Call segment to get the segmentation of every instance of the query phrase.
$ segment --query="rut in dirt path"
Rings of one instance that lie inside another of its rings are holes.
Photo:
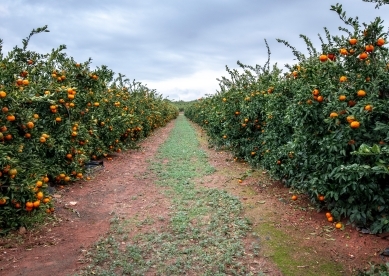
[[[215,170],[209,163],[205,152],[200,149],[195,131],[184,116],[179,116],[169,137],[159,150],[155,158],[151,163],[149,168],[156,177],[156,184],[170,202],[169,212],[164,215],[158,215],[148,212],[131,217],[124,218],[117,217],[112,221],[109,233],[95,245],[88,255],[90,263],[80,275],[242,275],[262,275],[271,271],[271,275],[282,275],[265,258],[260,256],[260,237],[251,236],[246,240],[251,233],[251,223],[242,215],[243,207],[238,198],[220,189],[207,188],[197,182],[207,175],[211,177]]]

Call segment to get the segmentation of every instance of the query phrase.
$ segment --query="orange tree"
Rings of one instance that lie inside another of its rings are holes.
[[[131,83],[121,75],[115,80],[113,71],[104,66],[91,70],[89,60],[83,63],[77,63],[62,51],[67,47],[61,46],[46,55],[27,50],[28,43],[33,34],[47,31],[47,26],[32,31],[29,37],[23,40],[23,48],[16,47],[6,56],[0,54],[0,226],[3,232],[21,225],[25,215],[42,211],[49,213],[54,210],[50,195],[47,189],[50,185],[84,179],[85,163],[92,159],[101,158],[113,152],[133,147],[138,140],[148,135],[156,128],[162,126],[178,115],[178,110],[154,91],[139,83]]]
[[[387,35],[384,31],[381,19],[377,18],[369,24],[360,24],[357,19],[347,18],[340,5],[331,7],[347,26],[339,28],[347,35],[331,36],[326,28],[326,41],[321,37],[321,50],[317,51],[307,37],[301,35],[308,47],[308,56],[304,55],[291,46],[286,41],[278,40],[292,50],[298,61],[295,65],[287,66],[289,72],[282,75],[276,67],[261,70],[241,65],[243,72],[232,71],[230,79],[222,78],[220,91],[215,95],[207,98],[187,109],[185,113],[190,119],[202,124],[215,144],[230,147],[234,153],[255,165],[259,165],[269,170],[275,178],[280,179],[288,186],[295,190],[307,193],[319,207],[329,209],[337,220],[347,216],[354,225],[368,226],[373,233],[389,230],[388,212],[389,192],[387,187],[388,161],[387,151],[389,114],[388,105],[389,88]],[[252,78],[253,70],[256,75]]]

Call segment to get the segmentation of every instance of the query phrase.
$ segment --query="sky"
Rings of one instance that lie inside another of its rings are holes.
[[[208,95],[214,94],[219,88],[218,78],[227,77],[226,66],[232,69],[238,69],[237,60],[247,65],[264,65],[267,60],[267,50],[264,40],[268,42],[271,53],[270,65],[276,64],[281,68],[286,64],[295,64],[294,57],[290,49],[275,40],[279,38],[285,40],[305,54],[306,47],[299,35],[303,34],[310,38],[316,48],[320,49],[319,34],[325,37],[324,27],[328,28],[332,35],[341,34],[338,30],[339,26],[346,27],[335,12],[330,11],[331,5],[341,4],[348,17],[358,16],[360,21],[369,23],[379,16],[384,20],[385,30],[388,31],[389,21],[389,5],[376,9],[374,3],[367,3],[360,0],[324,0],[320,1],[304,0],[287,1],[281,0],[268,1],[252,0],[114,0],[107,1],[97,0],[65,0],[61,1],[43,0],[0,0],[0,39],[3,39],[3,54],[8,53],[15,45],[22,46],[21,40],[27,37],[32,29],[48,25],[49,33],[38,34],[31,39],[28,49],[44,54],[63,44],[67,46],[65,53],[81,63],[92,57],[92,66],[99,67],[105,65],[114,72],[124,74],[127,78],[138,81],[170,100],[190,101]]]

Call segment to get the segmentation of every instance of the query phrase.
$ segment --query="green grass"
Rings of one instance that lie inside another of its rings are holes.
[[[200,149],[195,131],[183,116],[179,116],[167,141],[161,146],[155,159],[150,165],[150,169],[159,177],[156,185],[161,187],[171,202],[169,221],[168,225],[162,229],[146,231],[128,241],[128,236],[135,227],[141,227],[145,224],[151,224],[155,221],[168,219],[159,217],[135,218],[123,220],[116,218],[112,220],[110,233],[96,244],[87,257],[90,261],[89,266],[80,274],[87,275],[143,275],[147,272],[158,275],[252,275],[242,260],[245,255],[242,239],[250,229],[250,222],[242,216],[243,207],[238,199],[224,191],[215,189],[196,187],[194,179],[213,173],[214,169],[208,162],[206,153]],[[251,248],[251,252],[246,253],[258,254],[259,244],[254,243]]]

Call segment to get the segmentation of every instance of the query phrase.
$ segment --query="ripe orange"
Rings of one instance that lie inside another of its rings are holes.
[[[344,95],[340,95],[339,98],[340,101],[345,101],[346,100],[346,96]]]
[[[341,229],[342,227],[342,223],[338,222],[338,224],[337,222],[335,226],[336,228],[337,229]]]
[[[36,187],[38,188],[42,187],[43,183],[43,182],[38,180],[36,183]]]
[[[238,183],[242,183],[243,182],[241,178],[240,180],[239,178]]]
[[[363,60],[367,58],[368,57],[366,52],[364,52],[359,55],[359,59]]]
[[[347,81],[347,77],[345,76],[341,76],[339,80],[341,81],[339,82],[346,82]]]
[[[326,219],[330,222],[333,222],[333,217],[331,216]]]
[[[351,38],[350,40],[349,38],[349,42],[351,45],[355,45],[357,43],[357,39],[353,38]]]
[[[0,91],[0,98],[5,98],[7,95],[8,94],[4,91]]]
[[[11,121],[15,121],[15,119],[16,119],[14,115],[8,115],[7,118],[7,120],[11,122]]]
[[[350,123],[350,127],[354,129],[356,129],[360,127],[360,123],[358,121],[354,121]]]
[[[336,112],[332,112],[331,114],[330,112],[330,118],[334,118],[338,117],[338,114]]]
[[[365,111],[371,112],[373,107],[370,105],[366,105],[364,108]]]
[[[332,217],[332,214],[329,212],[328,212],[325,214],[327,218]]]
[[[322,195],[319,195],[318,197],[319,201],[324,201],[325,199],[326,198]]]
[[[33,206],[33,202],[29,202],[29,201],[25,203],[26,208],[33,208],[34,204]]]
[[[357,95],[359,97],[365,97],[366,96],[366,92],[363,90],[358,90]]]
[[[34,123],[30,121],[31,122],[27,122],[26,124],[27,128],[32,129],[34,127]]]
[[[26,79],[22,81],[22,84],[25,85],[29,85],[29,81]]]
[[[292,195],[291,199],[293,200],[297,200],[298,197],[296,195]]]
[[[340,54],[345,55],[349,54],[348,53],[347,49],[343,48],[341,49],[340,50]]]
[[[73,155],[72,157],[72,154],[68,153],[66,156],[67,159],[72,159]]]
[[[326,60],[328,59],[327,55],[323,54],[319,56],[319,60],[322,62],[328,61]]]
[[[384,45],[385,44],[385,40],[383,38],[379,38],[376,43],[377,47],[378,45],[379,47]]]
[[[312,92],[312,93],[314,96],[318,96],[320,93],[319,89],[314,89]]]
[[[41,136],[39,140],[41,144],[42,143],[45,143],[46,142],[46,138],[42,136]]]
[[[36,198],[40,200],[43,199],[43,195],[44,197],[43,192],[39,192],[36,194]]]
[[[40,205],[40,200],[37,200],[33,202],[33,207],[38,208]]]
[[[368,52],[372,52],[374,50],[374,46],[370,44],[365,46],[365,51]]]
[[[324,99],[323,96],[319,95],[316,100],[319,102],[323,102]]]
[[[50,202],[50,198],[48,197],[47,197],[43,199],[43,203],[45,203],[45,204]]]

